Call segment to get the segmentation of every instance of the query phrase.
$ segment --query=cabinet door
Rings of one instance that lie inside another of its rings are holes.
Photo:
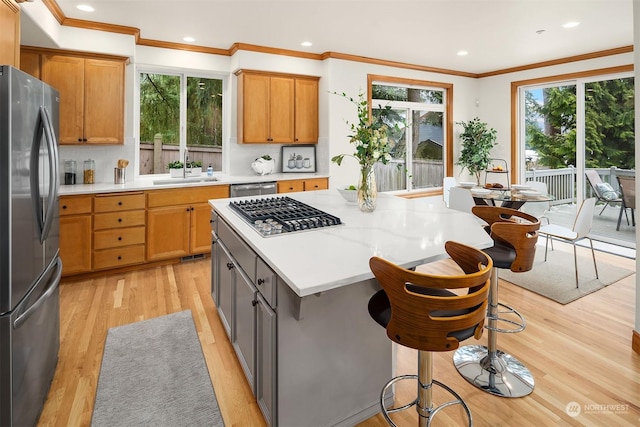
[[[84,59],[65,55],[42,55],[41,74],[42,80],[57,89],[60,95],[60,109],[59,144],[80,144],[84,142],[83,124],[84,112]]]
[[[25,72],[39,79],[41,78],[40,63],[40,56],[38,53],[27,51],[22,50],[20,54],[20,69]]]
[[[190,250],[191,254],[205,253],[210,251],[212,238],[211,233],[211,208],[206,202],[201,204],[197,204],[192,207],[191,213],[190,236]]]
[[[257,401],[268,425],[274,426],[277,425],[277,417],[275,404],[276,398],[277,359],[276,346],[276,314],[265,301],[260,294],[257,295],[256,318],[256,384],[255,393]]]
[[[318,80],[296,79],[295,82],[295,134],[294,143],[317,143],[318,139]]]
[[[235,271],[235,286],[234,325],[232,337],[232,343],[249,384],[251,388],[255,393],[255,331],[256,295],[257,291],[249,279],[236,266]]]
[[[171,258],[178,258],[189,254],[190,206],[177,206],[175,207],[169,207],[149,209],[147,215],[147,260],[152,261]]]
[[[87,272],[91,270],[92,231],[91,222],[91,215],[65,215],[60,217],[60,254],[63,264],[63,275],[76,273]]]
[[[270,77],[270,108],[269,112],[270,120],[270,136],[268,141],[271,143],[292,143],[294,140],[294,96],[295,92],[294,85],[294,79],[286,77]]]
[[[217,270],[219,287],[218,291],[219,299],[217,306],[219,316],[227,334],[230,339],[232,334],[232,320],[234,301],[235,288],[234,281],[234,265],[225,247],[219,241],[215,259],[212,259],[212,268]]]
[[[124,144],[124,65],[121,61],[90,59],[85,59],[85,74],[84,97],[85,101],[84,116],[84,140],[91,144]]]
[[[4,1],[0,1],[0,64],[11,65],[15,67],[20,67],[20,7],[14,2]]]
[[[244,143],[266,143],[269,139],[269,122],[268,115],[270,110],[269,103],[270,80],[269,76],[259,75],[243,74],[241,77],[240,90],[242,91],[241,104],[239,99],[239,111],[238,118],[242,117],[239,127],[239,142]]]

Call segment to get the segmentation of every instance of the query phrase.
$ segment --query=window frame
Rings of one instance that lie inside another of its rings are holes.
[[[428,89],[438,88],[444,91],[443,103],[444,105],[443,131],[445,140],[443,146],[444,151],[443,155],[444,177],[453,176],[453,169],[454,165],[453,154],[453,94],[454,84],[448,83],[388,76],[372,74],[367,74],[367,99],[369,107],[369,116],[372,117],[372,84],[381,84],[405,87],[412,87]],[[412,190],[397,190],[402,192],[429,193],[436,193],[441,192],[442,186],[439,187],[423,188]]]
[[[140,109],[141,105],[140,96],[140,77],[142,73],[171,75],[180,77],[180,101],[179,144],[178,148],[181,154],[186,147],[187,134],[187,78],[195,78],[214,79],[222,81],[222,121],[221,162],[224,173],[225,158],[225,154],[228,150],[229,121],[230,107],[229,82],[230,78],[228,73],[212,71],[178,68],[148,65],[141,64],[136,67],[135,72],[134,107],[136,114],[134,114],[133,132],[135,142],[134,155],[136,176],[151,178],[169,174],[164,172],[140,175]]]

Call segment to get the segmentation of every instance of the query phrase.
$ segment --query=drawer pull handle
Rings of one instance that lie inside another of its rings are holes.
[[[257,284],[259,285],[263,285],[265,282],[266,281],[262,278],[260,278],[257,280]]]
[[[252,306],[256,307],[255,306],[259,303],[258,302],[257,300],[253,300],[252,302]]]
[[[117,259],[120,260],[123,258],[120,256],[118,256]]]
[[[118,205],[121,206],[122,204],[122,202],[118,202]]]
[[[234,267],[233,263],[230,263],[230,262],[226,264],[227,268],[230,270]]]
[[[120,242],[122,239],[122,237],[119,236],[118,239]]]
[[[118,218],[118,222],[122,222],[122,219],[120,218]]]
[[[64,205],[63,204],[62,209],[67,209],[67,207],[68,206]]]

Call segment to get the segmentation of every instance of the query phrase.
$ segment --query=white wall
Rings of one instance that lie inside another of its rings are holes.
[[[84,146],[61,146],[61,158],[73,158],[79,162],[90,157],[96,160],[96,180],[101,181],[112,181],[113,168],[118,158],[137,159],[138,153],[135,147],[138,123],[137,118],[138,102],[135,89],[138,69],[145,67],[168,69],[183,69],[192,72],[220,76],[226,81],[225,122],[223,134],[224,153],[223,172],[234,175],[251,175],[250,163],[257,157],[267,153],[275,158],[279,169],[281,160],[280,146],[237,144],[236,99],[237,79],[233,73],[240,69],[250,69],[320,76],[319,97],[319,141],[316,152],[318,173],[331,175],[330,184],[333,188],[356,184],[358,167],[354,159],[346,158],[340,167],[330,162],[332,156],[353,151],[348,141],[349,128],[345,121],[356,122],[357,108],[346,100],[329,92],[344,92],[355,98],[359,90],[366,90],[367,74],[372,74],[453,84],[453,122],[467,121],[477,116],[498,131],[498,145],[492,153],[493,157],[510,159],[510,84],[514,81],[628,64],[633,62],[632,53],[478,79],[334,59],[321,61],[239,50],[232,57],[141,46],[136,46],[132,36],[58,26],[40,16],[43,12],[38,9],[38,18],[47,25],[43,30],[57,42],[58,48],[130,56],[131,62],[126,69],[126,97],[125,146],[88,147]],[[459,125],[454,125],[454,163],[459,155]],[[461,180],[472,180],[471,175],[454,165],[454,176]],[[132,165],[128,174],[137,173],[137,168]]]

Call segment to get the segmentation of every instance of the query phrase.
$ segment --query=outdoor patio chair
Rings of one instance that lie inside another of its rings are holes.
[[[622,201],[622,207],[620,211],[617,224],[616,231],[619,231],[622,215],[623,211],[627,219],[627,224],[629,224],[629,219],[626,211],[629,209],[631,210],[632,225],[635,226],[635,213],[634,215],[636,199],[635,198],[635,177],[617,176],[617,180],[620,188]]]
[[[612,188],[610,184],[602,181],[597,171],[595,170],[586,170],[585,173],[587,179],[597,199],[597,201],[604,202],[604,206],[598,215],[600,215],[610,203],[622,203],[622,199],[619,193]]]

